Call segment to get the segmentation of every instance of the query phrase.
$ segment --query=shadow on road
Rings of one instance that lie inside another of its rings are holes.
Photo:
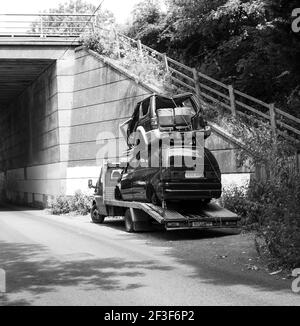
[[[290,287],[291,280],[283,280],[279,277],[272,277],[264,270],[265,266],[259,257],[255,249],[254,242],[250,235],[242,234],[236,230],[229,229],[211,230],[190,230],[164,231],[161,227],[152,232],[148,232],[129,234],[125,232],[124,222],[120,221],[107,220],[104,224],[95,226],[100,227],[116,229],[124,232],[122,236],[125,239],[137,239],[146,241],[147,245],[158,247],[165,247],[169,249],[165,254],[171,257],[181,264],[194,267],[194,272],[190,277],[197,279],[201,279],[201,282],[222,286],[249,286],[258,290],[265,291],[282,291],[288,294],[292,294]]]
[[[37,297],[41,294],[57,291],[57,287],[82,287],[87,291],[97,289],[107,291],[130,291],[144,286],[141,279],[149,270],[161,270],[166,272],[175,269],[177,265],[189,270],[185,277],[195,279],[195,286],[198,281],[204,284],[219,286],[223,291],[227,288],[238,287],[247,293],[255,290],[257,295],[257,302],[259,302],[261,292],[267,292],[271,296],[279,293],[293,296],[291,289],[291,280],[281,280],[280,276],[273,277],[263,270],[264,266],[260,262],[254,246],[253,239],[247,235],[231,235],[225,232],[193,230],[167,232],[160,230],[153,232],[129,234],[125,232],[124,221],[108,220],[101,225],[93,224],[93,229],[107,228],[121,231],[115,235],[122,247],[122,241],[138,240],[147,253],[147,248],[151,251],[151,247],[159,247],[164,249],[162,256],[167,261],[169,257],[177,263],[169,265],[155,259],[140,261],[116,259],[110,258],[96,259],[91,255],[89,260],[84,253],[79,257],[63,257],[67,259],[53,258],[45,259],[49,254],[46,247],[35,244],[31,244],[0,242],[0,267],[7,271],[7,295],[4,304],[9,305],[30,305],[31,301],[12,295],[28,292]],[[252,270],[251,266],[257,266],[259,270]],[[132,241],[132,246],[140,244]],[[99,237],[103,233],[99,232]]]
[[[29,293],[28,297],[37,297],[42,294],[57,291],[57,287],[68,287],[83,286],[85,291],[96,290],[98,289],[107,291],[112,290],[126,291],[143,287],[143,284],[136,282],[136,277],[144,276],[146,270],[170,270],[171,268],[167,266],[157,265],[156,261],[132,261],[108,258],[102,259],[82,259],[87,256],[83,254],[76,258],[76,255],[66,256],[61,259],[54,258],[50,258],[46,260],[41,258],[47,256],[46,248],[42,246],[34,244],[10,243],[0,241],[0,267],[6,271],[7,283],[6,287],[7,293],[2,300],[3,305],[31,305],[31,300],[10,300],[11,295],[23,293]]]

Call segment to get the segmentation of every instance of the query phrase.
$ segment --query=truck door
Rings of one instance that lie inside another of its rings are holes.
[[[146,201],[147,199],[146,192],[147,188],[147,184],[149,177],[149,173],[153,172],[152,171],[148,166],[148,159],[144,158],[140,158],[139,163],[139,165],[135,170],[132,177],[132,194],[133,200],[140,201]]]

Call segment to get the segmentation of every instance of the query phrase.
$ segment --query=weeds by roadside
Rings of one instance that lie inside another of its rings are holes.
[[[48,205],[50,213],[54,215],[61,215],[65,214],[74,213],[80,215],[87,215],[90,211],[91,200],[91,196],[89,196],[83,193],[79,190],[75,192],[74,196],[69,196],[61,195],[57,196],[49,201]]]
[[[231,127],[233,136],[234,135],[243,142],[245,148],[239,150],[239,158],[242,162],[246,162],[260,168],[261,173],[251,180],[247,188],[234,188],[225,190],[222,199],[224,206],[240,215],[242,219],[243,226],[247,229],[254,229],[256,232],[256,245],[259,252],[268,253],[273,260],[272,264],[288,268],[293,268],[300,267],[300,173],[297,169],[294,163],[294,149],[289,143],[282,139],[275,139],[272,134],[271,128],[266,124],[262,123],[250,126],[245,124],[243,121],[236,119]]]

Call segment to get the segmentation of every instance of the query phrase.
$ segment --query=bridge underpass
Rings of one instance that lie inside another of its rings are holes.
[[[53,40],[43,41],[39,39],[9,38],[0,38],[0,135],[1,133],[0,160],[2,196],[15,202],[39,204],[46,203],[48,195],[54,195],[65,192],[62,180],[64,176],[60,166],[59,109],[71,109],[74,74],[75,48],[79,45],[68,40],[61,41]]]

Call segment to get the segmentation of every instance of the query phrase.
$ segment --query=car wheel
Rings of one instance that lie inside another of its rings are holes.
[[[127,209],[125,215],[125,224],[126,232],[131,233],[135,232],[134,231],[134,225],[130,209]]]
[[[100,214],[99,213],[97,206],[95,204],[92,206],[91,213],[91,218],[93,222],[94,223],[98,224],[102,224],[104,222],[105,216]]]

